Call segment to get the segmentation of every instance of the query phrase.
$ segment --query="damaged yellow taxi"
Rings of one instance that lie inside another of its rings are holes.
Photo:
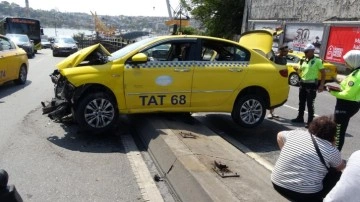
[[[262,123],[267,109],[280,106],[286,102],[289,90],[287,68],[276,64],[269,60],[272,56],[273,31],[267,30],[257,30],[244,33],[238,42],[212,37],[189,35],[177,35],[148,38],[129,45],[113,53],[109,53],[100,43],[78,51],[57,64],[57,68],[50,77],[55,85],[55,96],[49,103],[43,102],[43,113],[48,115],[51,119],[60,120],[65,117],[71,116],[79,125],[82,130],[97,133],[111,129],[116,125],[119,114],[147,113],[156,112],[229,112],[233,120],[241,126],[249,128],[254,127]]]

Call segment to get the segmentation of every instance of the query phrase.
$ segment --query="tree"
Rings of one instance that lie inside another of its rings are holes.
[[[245,3],[245,0],[191,0],[191,5],[185,5],[187,9],[192,8],[191,13],[194,18],[199,21],[206,30],[206,34],[211,36],[229,38],[229,39],[233,37],[233,35],[240,34],[242,22]]]

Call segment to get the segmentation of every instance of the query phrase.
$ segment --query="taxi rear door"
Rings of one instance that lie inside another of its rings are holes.
[[[194,71],[192,93],[192,108],[203,107],[221,106],[233,96],[236,90],[241,84],[244,78],[249,63],[250,55],[249,51],[237,45],[228,42],[206,39],[202,39],[201,46],[201,57],[196,62]]]
[[[128,109],[132,109],[138,111],[152,111],[157,110],[161,111],[165,110],[178,111],[184,110],[190,106],[191,91],[193,71],[193,54],[190,53],[194,50],[196,41],[189,39],[168,39],[145,49],[139,52],[144,54],[148,57],[148,61],[144,63],[135,63],[128,60],[125,65],[124,76],[125,91],[126,105]]]

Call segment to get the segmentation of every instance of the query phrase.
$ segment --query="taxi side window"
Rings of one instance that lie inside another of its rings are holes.
[[[8,50],[12,49],[12,46],[10,41],[4,38],[0,38],[0,50]]]
[[[204,40],[202,44],[201,60],[204,61],[249,61],[250,59],[250,54],[247,50],[229,43],[222,42],[209,40]]]
[[[173,42],[169,42],[157,45],[150,48],[142,52],[145,53],[148,57],[150,62],[151,61],[188,61],[192,58],[191,57],[190,51],[193,46],[193,43],[188,42],[174,41]]]
[[[143,53],[145,53],[148,57],[150,62],[151,61],[166,61],[168,57],[171,46],[172,45],[168,43],[166,44],[161,44],[153,47],[144,51]]]

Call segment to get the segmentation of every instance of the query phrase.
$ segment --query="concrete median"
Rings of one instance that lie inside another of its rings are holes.
[[[181,201],[193,202],[223,201],[287,201],[273,189],[270,179],[270,171],[236,148],[202,124],[196,121],[190,116],[186,118],[176,115],[135,115],[129,116],[131,123],[152,156],[160,171],[161,177],[168,182]],[[223,170],[219,171],[219,165],[226,167],[226,171]]]

